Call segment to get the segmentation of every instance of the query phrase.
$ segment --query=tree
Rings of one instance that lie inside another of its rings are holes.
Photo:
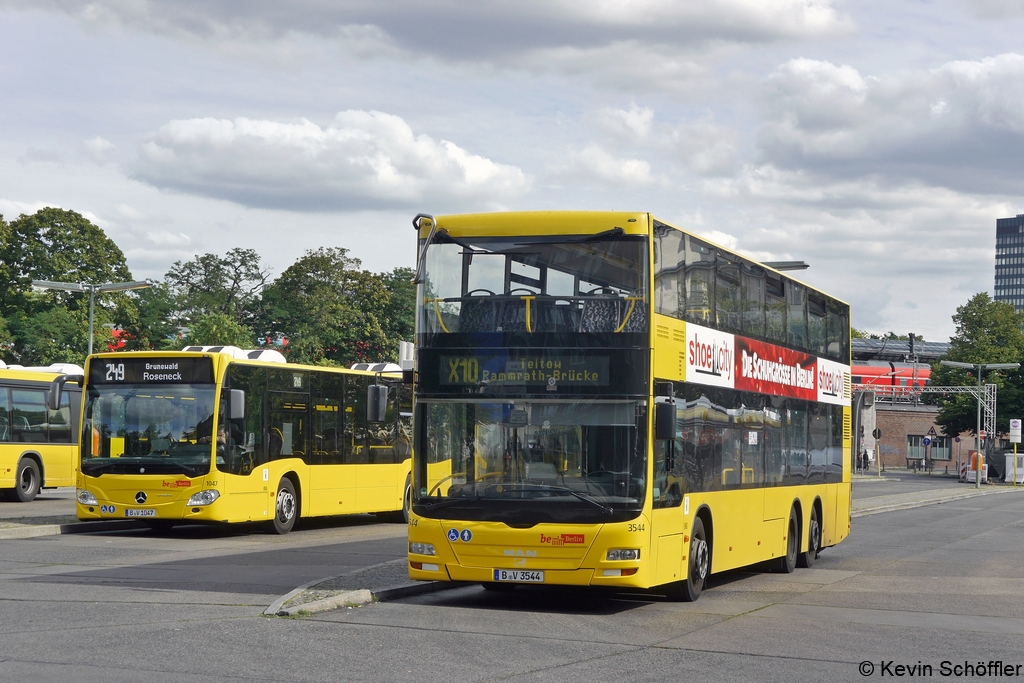
[[[226,345],[235,346],[245,349],[254,347],[252,330],[231,316],[221,312],[211,312],[196,315],[187,333],[182,341],[181,346],[205,346]]]
[[[261,291],[267,283],[270,271],[261,266],[259,256],[253,249],[233,248],[223,257],[212,254],[197,256],[187,262],[176,261],[165,277],[167,285],[174,298],[179,316],[185,325],[195,316],[214,313],[227,315],[242,325],[251,325],[258,314]]]
[[[60,361],[83,363],[88,345],[87,335],[89,294],[49,290],[41,294],[32,291],[32,279],[95,283],[130,281],[132,277],[121,250],[101,229],[76,212],[49,207],[6,223],[0,217],[0,316],[6,320],[12,341],[4,353],[5,359],[29,365]],[[94,345],[103,350],[103,341],[111,339],[107,324],[112,324],[114,311],[118,306],[131,307],[133,302],[123,292],[96,296]],[[81,324],[81,331],[73,328]]]
[[[381,313],[381,324],[385,335],[388,339],[388,347],[393,350],[393,355],[397,357],[398,341],[413,341],[415,330],[415,308],[416,286],[412,281],[415,275],[415,269],[405,267],[401,267],[380,276],[386,289],[390,294],[390,300]]]
[[[263,320],[261,328],[269,338],[284,337],[288,339],[287,353],[290,360],[317,364],[348,365],[354,362],[392,359],[396,356],[377,316],[390,305],[391,297],[382,277],[360,269],[361,261],[349,256],[345,248],[322,248],[308,251],[263,291]]]
[[[953,319],[956,331],[950,342],[950,351],[941,359],[969,363],[1006,363],[1021,362],[1024,354],[1024,314],[1017,313],[1011,303],[993,301],[985,292],[974,295],[966,304],[958,307]],[[982,382],[997,384],[997,432],[1007,432],[1010,417],[1024,415],[1024,375],[1020,371],[1004,372],[987,372]],[[941,406],[935,422],[943,427],[944,435],[955,436],[963,432],[975,433],[977,421],[977,398],[962,394],[939,397],[925,394],[926,399]],[[931,384],[941,386],[976,386],[978,382],[976,372],[944,366],[937,362],[932,365]]]
[[[175,322],[176,304],[167,284],[159,282],[148,288],[130,292],[129,296],[135,305],[119,307],[115,315],[115,322],[125,333],[122,338],[125,343],[124,350],[144,350],[179,349],[182,345],[179,335],[179,329]]]

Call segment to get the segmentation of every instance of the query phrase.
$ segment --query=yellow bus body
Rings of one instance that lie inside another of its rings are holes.
[[[688,578],[688,550],[695,517],[700,514],[713,521],[711,536],[711,571],[715,573],[780,559],[787,553],[789,512],[795,509],[799,517],[799,552],[808,552],[811,512],[817,509],[822,531],[820,547],[834,546],[848,536],[851,526],[851,423],[849,361],[846,357],[845,403],[842,407],[842,480],[836,482],[688,493],[678,507],[654,508],[649,484],[641,514],[630,521],[598,524],[538,524],[521,530],[500,522],[450,520],[409,514],[409,577],[415,580],[493,582],[495,569],[543,571],[543,584],[648,588],[681,582]],[[528,212],[517,213],[438,216],[436,225],[458,239],[500,236],[595,234],[614,226],[622,228],[625,234],[650,236],[654,218],[646,213],[606,212]],[[653,312],[649,301],[650,386],[657,379],[686,383],[684,357],[687,322]],[[426,489],[432,490],[451,477],[450,461],[428,464]],[[647,482],[653,481],[653,412],[648,411]],[[639,549],[638,560],[607,560],[607,551],[614,549]],[[433,226],[429,219],[418,224],[418,238],[427,240]],[[435,555],[412,551],[412,547],[433,546]],[[700,319],[708,320],[712,314],[705,309]],[[743,257],[722,247],[721,252]],[[647,291],[653,291],[653,273]]]
[[[18,484],[19,465],[30,460],[38,467],[41,479],[35,489],[74,486],[75,480],[78,429],[69,411],[55,411],[45,409],[46,394],[51,381],[61,373],[2,367],[0,371],[0,490],[14,493]],[[37,408],[29,420],[18,408],[18,396],[8,397],[8,390],[29,392]],[[67,432],[67,443],[56,443],[49,436],[54,428],[59,426],[62,435]],[[6,402],[12,398],[12,405]]]
[[[142,508],[155,510],[155,514],[141,519],[156,522],[186,523],[201,522],[237,523],[273,520],[279,482],[290,479],[297,489],[300,517],[313,517],[368,513],[402,513],[410,470],[410,459],[395,463],[374,463],[370,452],[361,463],[309,464],[300,457],[283,457],[259,464],[246,476],[218,470],[215,466],[201,476],[104,473],[93,478],[78,471],[76,483],[79,492],[86,491],[95,496],[95,503],[75,502],[79,520],[125,519],[129,511]],[[230,365],[284,369],[300,372],[329,372],[374,380],[375,372],[255,361],[239,361],[227,353],[165,352],[125,352],[113,354],[97,354],[87,359],[86,378],[93,363],[110,362],[135,357],[164,361],[201,355],[212,358],[216,383],[215,396],[222,396],[226,371]],[[191,495],[204,490],[217,490],[220,496],[210,504],[188,506]],[[111,438],[112,458],[124,450],[123,439]],[[83,413],[89,396],[86,390],[83,394]],[[211,427],[215,434],[218,427],[218,416]],[[144,502],[139,502],[139,493],[145,494]]]

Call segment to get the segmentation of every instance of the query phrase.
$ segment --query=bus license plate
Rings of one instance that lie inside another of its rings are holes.
[[[494,581],[517,582],[535,582],[540,583],[544,582],[544,571],[505,570],[495,569],[493,575]]]
[[[125,509],[125,517],[156,517],[156,509]]]

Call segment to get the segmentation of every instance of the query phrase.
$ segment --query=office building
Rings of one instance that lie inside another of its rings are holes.
[[[1007,302],[1013,304],[1018,312],[1024,311],[1024,213],[1015,217],[996,219],[996,251],[994,300]]]

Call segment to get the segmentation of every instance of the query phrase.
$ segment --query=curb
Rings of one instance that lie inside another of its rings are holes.
[[[10,540],[59,535],[111,531],[142,529],[147,528],[144,522],[132,520],[108,520],[106,521],[82,522],[63,524],[30,525],[0,529],[0,540]]]

